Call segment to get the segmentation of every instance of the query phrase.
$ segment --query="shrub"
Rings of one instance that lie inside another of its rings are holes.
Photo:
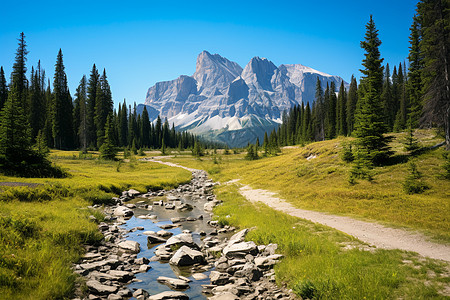
[[[350,143],[342,143],[342,149],[340,153],[340,156],[343,161],[348,163],[353,161],[354,159],[353,153],[352,150],[352,144]]]

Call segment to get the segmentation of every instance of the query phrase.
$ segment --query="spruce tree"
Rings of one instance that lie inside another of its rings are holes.
[[[346,111],[347,93],[342,80],[341,82],[337,102],[337,119],[336,123],[337,123],[336,129],[337,131],[337,135],[346,136],[347,134],[347,124]]]
[[[28,53],[23,31],[20,35],[17,51],[16,52],[15,61],[13,65],[13,70],[11,76],[11,86],[15,86],[16,91],[19,102],[16,104],[22,106],[27,117],[28,117],[29,113],[29,108],[27,104],[27,97],[28,81],[26,75],[27,70],[26,65],[26,57]]]
[[[409,103],[408,120],[410,120],[410,124],[408,124],[408,127],[412,127],[414,128],[418,126],[421,115],[422,109],[422,92],[423,86],[422,81],[423,61],[423,57],[422,52],[420,48],[420,24],[417,19],[419,17],[415,16],[413,19],[413,23],[410,29],[411,32],[410,37],[410,49],[408,58],[409,62],[408,88],[409,92]]]
[[[126,102],[125,98],[119,116],[119,145],[122,146],[126,146],[128,143],[128,115],[126,103]]]
[[[100,148],[100,157],[103,159],[111,160],[115,160],[117,154],[117,150],[112,139],[113,133],[113,125],[111,121],[112,120],[112,116],[111,114],[107,116],[107,117],[105,125],[105,136],[104,136],[102,145]]]
[[[316,136],[316,140],[320,141],[325,139],[325,119],[326,109],[325,105],[324,94],[319,77],[317,77],[316,86],[315,96],[315,100],[314,104],[316,109],[316,118],[315,131],[317,132]]]
[[[53,87],[54,89],[52,103],[52,134],[54,141],[54,147],[58,149],[71,149],[73,146],[73,125],[72,118],[73,108],[70,93],[67,84],[67,79],[63,62],[63,57],[61,49],[60,49],[57,56],[57,60],[55,66],[55,71]]]
[[[95,117],[95,108],[97,93],[98,82],[99,78],[99,74],[95,64],[94,64],[92,68],[90,76],[87,87],[87,144],[91,147],[95,147],[97,142],[97,136],[94,117]]]
[[[392,92],[392,88],[391,84],[389,64],[386,65],[385,73],[383,81],[383,90],[381,95],[381,99],[383,110],[384,122],[387,127],[387,130],[390,131],[393,129],[395,118],[396,117],[394,108],[395,106]]]
[[[0,68],[0,112],[3,107],[7,99],[8,95],[8,88],[6,80],[4,71],[2,65]]]
[[[109,115],[113,113],[113,102],[109,84],[107,78],[106,73],[105,68],[103,72],[97,83],[97,87],[95,101],[95,106],[94,119],[96,131],[96,143],[98,148],[100,148],[103,142],[106,120]]]
[[[150,145],[150,125],[149,116],[145,105],[144,107],[141,119],[141,124],[140,129],[141,127],[142,146],[148,148]]]
[[[423,121],[426,125],[435,124],[444,129],[447,150],[450,150],[450,81],[449,68],[450,60],[449,56],[450,50],[450,4],[448,0],[422,0],[417,4],[418,18],[420,22],[420,30],[421,34],[420,49],[423,55],[423,63],[424,67],[422,71],[424,106],[424,116]]]
[[[407,112],[407,105],[406,92],[404,75],[403,70],[401,62],[399,65],[397,79],[396,93],[398,104],[397,103],[398,108],[394,125],[394,131],[398,132],[406,128]]]
[[[355,117],[355,129],[354,133],[357,138],[356,144],[357,148],[355,160],[355,171],[364,171],[354,175],[363,177],[367,175],[365,169],[370,169],[373,164],[379,164],[384,162],[390,155],[390,151],[388,145],[389,139],[383,135],[386,130],[383,120],[383,115],[379,113],[381,112],[380,98],[383,81],[383,68],[382,63],[383,59],[380,57],[379,46],[382,44],[378,37],[378,31],[371,15],[366,28],[365,40],[361,42],[361,47],[365,52],[361,71],[364,76],[361,80],[362,96],[359,100]]]
[[[87,80],[84,74],[77,88],[75,96],[77,97],[75,101],[78,105],[79,122],[73,122],[76,124],[78,123],[78,127],[74,127],[77,132],[77,135],[81,149],[85,152],[88,146],[88,132],[89,124],[88,113],[87,90]]]

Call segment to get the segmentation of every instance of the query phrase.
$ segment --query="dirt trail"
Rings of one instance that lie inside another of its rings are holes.
[[[402,229],[390,228],[376,223],[372,223],[358,220],[347,217],[333,215],[296,208],[289,203],[277,197],[275,193],[266,190],[254,189],[247,185],[240,188],[240,193],[251,202],[262,202],[270,207],[293,216],[319,223],[336,229],[352,236],[366,243],[382,249],[398,249],[416,252],[423,256],[450,262],[450,245],[446,245],[435,243],[428,241],[424,235]]]
[[[272,208],[290,215],[328,226],[350,235],[370,245],[384,249],[397,249],[416,252],[421,255],[429,258],[438,259],[450,262],[450,245],[445,245],[431,242],[423,235],[419,233],[405,230],[387,227],[376,223],[367,222],[346,217],[328,214],[296,208],[292,205],[284,200],[277,197],[275,193],[266,190],[258,189],[252,189],[249,185],[245,185],[238,190],[245,198],[252,202],[261,202]],[[180,167],[190,171],[196,171],[196,169],[188,168],[175,163],[165,162],[158,160],[159,156],[154,158],[145,160],[159,163],[175,167]],[[231,180],[228,184],[237,183],[238,180]]]

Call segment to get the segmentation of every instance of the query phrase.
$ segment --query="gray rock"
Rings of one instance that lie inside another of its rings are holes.
[[[140,251],[140,247],[139,243],[135,241],[131,241],[127,240],[128,241],[124,241],[118,244],[118,247],[125,251],[133,253],[137,253]]]
[[[102,284],[98,281],[94,280],[88,280],[86,283],[87,286],[91,292],[97,295],[107,295],[113,293],[114,293],[119,289],[115,286],[110,286]]]
[[[195,273],[191,275],[193,276],[192,277],[196,280],[203,280],[207,278],[208,278],[205,274],[201,273]]]
[[[193,239],[192,234],[188,233],[182,233],[177,235],[176,235],[169,238],[166,242],[166,248],[176,247],[183,246],[188,246],[188,247],[197,249],[198,245],[194,243]]]
[[[142,194],[138,191],[134,189],[131,189],[127,191],[127,195],[132,198],[136,197]]]
[[[224,285],[230,282],[230,275],[226,273],[222,273],[217,271],[211,271],[209,278],[210,278],[211,282],[211,284],[216,285]]]
[[[169,237],[173,235],[173,233],[165,230],[161,230],[155,233],[158,234],[156,235],[163,237]]]
[[[205,258],[202,252],[195,250],[192,249],[186,246],[182,246],[181,248],[177,250],[170,260],[170,263],[177,266],[187,266],[195,264],[204,264],[206,263]]]
[[[173,291],[166,291],[149,297],[148,300],[189,300],[189,297],[185,294],[181,292]]]
[[[184,280],[162,276],[157,277],[157,281],[168,286],[173,289],[179,289],[177,290],[185,289],[189,288],[189,283]]]
[[[108,274],[113,276],[119,279],[118,280],[118,281],[123,282],[127,282],[134,278],[134,274],[130,272],[117,270],[110,270],[108,273]]]
[[[123,206],[119,206],[114,210],[114,214],[115,216],[124,217],[131,217],[133,215],[133,211],[128,208],[129,207]]]
[[[163,238],[155,234],[147,234],[147,237],[148,243],[152,244],[163,243],[167,241]]]
[[[229,239],[228,246],[230,246],[236,243],[244,242],[246,234],[248,233],[248,229],[243,229],[235,234]]]

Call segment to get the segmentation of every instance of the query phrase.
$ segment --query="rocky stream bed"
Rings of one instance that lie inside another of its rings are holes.
[[[214,300],[243,299],[294,299],[292,292],[276,286],[273,267],[283,256],[276,253],[277,244],[257,245],[253,241],[245,242],[248,229],[237,230],[233,227],[220,225],[217,221],[211,221],[212,209],[220,203],[212,192],[213,184],[204,171],[196,170],[192,172],[192,181],[173,190],[143,193],[134,190],[124,191],[121,197],[114,198],[116,205],[104,208],[105,221],[98,225],[105,237],[99,247],[86,246],[86,253],[80,262],[74,265],[74,271],[86,278],[86,285],[79,285],[74,299],[208,299]]]

